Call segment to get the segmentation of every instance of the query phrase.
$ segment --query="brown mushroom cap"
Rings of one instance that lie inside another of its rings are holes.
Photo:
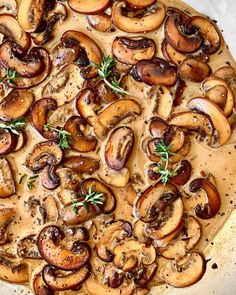
[[[16,189],[14,180],[10,164],[9,163],[6,158],[0,158],[0,172],[1,176],[0,189],[0,198],[7,198],[11,196],[15,193]]]
[[[42,276],[42,272],[38,273],[35,277],[33,281],[33,289],[35,293],[35,295],[54,295],[54,291],[47,286],[46,285],[43,280]]]
[[[49,190],[53,190],[57,188],[59,186],[60,182],[59,178],[56,173],[56,168],[57,167],[48,165],[46,166],[45,166],[40,175],[40,177],[41,183],[43,187]]]
[[[0,130],[0,156],[6,155],[14,151],[15,148],[17,143],[17,136],[11,132],[7,130],[1,129]]]
[[[191,176],[192,171],[192,167],[189,161],[185,160],[182,160],[180,164],[180,167],[176,170],[176,174],[172,179],[171,181],[176,185],[183,185],[187,183]]]
[[[149,130],[152,136],[158,138],[164,138],[164,135],[168,128],[168,125],[162,118],[158,117],[154,117],[150,119]]]
[[[100,32],[114,32],[115,30],[115,28],[112,22],[111,16],[105,13],[99,13],[101,14],[91,15],[87,15],[86,18],[90,26],[94,29]]]
[[[89,2],[85,0],[81,0],[78,4],[78,1],[74,0],[68,0],[68,4],[70,8],[79,13],[86,14],[98,14],[104,11],[111,5],[112,1],[113,0],[96,0],[96,2],[87,3]]]
[[[78,156],[73,156],[69,157],[66,157],[63,162],[62,164],[63,166],[71,169],[76,172],[81,174],[85,173],[87,174],[91,174],[99,168],[99,161],[95,159],[90,157]]]
[[[164,39],[162,43],[162,52],[164,57],[167,61],[176,65],[177,66],[182,63],[186,56],[185,54],[178,51],[168,43],[166,39]]]

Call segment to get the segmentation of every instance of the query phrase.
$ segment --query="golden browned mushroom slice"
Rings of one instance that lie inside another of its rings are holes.
[[[210,20],[204,17],[200,16],[194,16],[192,17],[191,17],[187,20],[186,25],[191,27],[191,26],[198,29],[198,31],[204,39],[204,43],[201,47],[202,52],[205,54],[210,55],[215,53],[219,48],[221,43],[221,39],[220,35],[215,26]]]
[[[159,117],[154,117],[150,119],[149,129],[150,133],[153,137],[160,138],[164,138],[164,135],[168,128],[168,124],[161,118]]]
[[[168,43],[166,39],[164,39],[162,43],[162,52],[163,54],[165,59],[171,63],[175,64],[177,66],[183,62],[183,61],[186,57],[186,55],[178,51]]]
[[[41,257],[38,250],[37,244],[37,240],[36,235],[30,235],[23,238],[18,242],[17,247],[17,252],[18,256],[22,258],[35,259],[41,259]]]
[[[234,68],[230,66],[223,66],[215,71],[214,76],[218,77],[226,81],[232,90],[234,94],[235,97],[236,95],[236,75],[235,68]]]
[[[147,60],[151,59],[154,57],[156,50],[156,46],[155,42],[151,39],[150,39],[143,37],[134,37],[130,38],[124,37],[116,37],[112,44],[112,51],[113,55],[116,59],[122,63],[133,65],[137,63],[139,61],[144,59]]]
[[[85,134],[83,130],[85,129],[86,123],[81,117],[77,116],[73,116],[67,121],[64,127],[65,130],[71,134],[70,145],[71,148],[79,152],[89,152],[95,150],[97,144],[97,140],[94,136],[88,135]]]
[[[149,244],[151,243],[151,240],[147,235],[145,231],[146,225],[147,224],[140,220],[138,220],[138,222],[137,220],[133,226],[133,234],[134,238],[136,238],[140,243]]]
[[[176,106],[180,105],[184,97],[183,95],[184,91],[186,88],[186,84],[184,80],[178,79],[176,85],[175,90],[173,96],[173,105]]]
[[[63,166],[71,169],[76,172],[81,174],[85,173],[87,174],[91,174],[95,171],[99,169],[99,161],[95,159],[90,157],[78,156],[71,156],[65,158],[62,164]]]
[[[226,144],[231,134],[231,128],[229,123],[223,112],[218,106],[208,99],[200,97],[199,98],[197,97],[198,98],[194,98],[188,103],[187,107],[190,109],[193,109],[205,114],[209,116],[215,129],[216,129],[217,134],[216,135],[216,142],[215,142],[210,146],[217,147]]]
[[[45,266],[42,272],[43,276],[43,279],[47,286],[49,286],[52,290],[57,291],[62,291],[66,290],[73,289],[78,286],[79,286],[86,281],[90,274],[91,268],[89,264],[88,264],[73,272],[64,272],[57,269],[49,265]]]
[[[104,280],[108,286],[114,289],[117,288],[119,288],[122,284],[124,280],[124,274],[122,273],[111,264],[107,264],[104,270]]]
[[[162,270],[162,277],[166,283],[177,288],[180,288],[189,286],[194,284],[201,279],[205,272],[206,268],[206,263],[204,257],[197,253],[191,253],[181,260],[177,262],[173,261],[166,263]]]
[[[42,58],[38,52],[38,48],[34,47],[31,49],[27,55],[24,55],[22,49],[17,44],[7,41],[0,46],[0,57],[1,65],[6,69],[13,69],[22,77],[31,78],[37,76],[44,71],[44,63],[42,59]]]
[[[134,67],[134,71],[136,75],[137,78],[141,81],[151,86],[153,85],[172,86],[176,83],[177,77],[176,69],[175,67],[170,65],[166,60],[159,58],[156,57],[151,60],[142,60],[137,63]]]
[[[219,105],[219,107],[223,110],[224,114],[228,117],[232,114],[235,103],[235,99],[233,91],[232,91],[227,82],[222,79],[215,76],[211,76],[203,81],[202,86],[202,88],[207,97],[215,103]],[[217,86],[218,88],[215,87]]]
[[[202,44],[203,40],[202,36],[197,33],[193,35],[192,33],[190,36],[184,34],[183,30],[181,30],[181,26],[187,21],[188,17],[187,15],[183,13],[178,10],[173,9],[169,11],[169,15],[170,14],[166,20],[165,25],[165,37],[172,47],[181,52],[187,53],[191,53],[197,51],[200,47]],[[195,32],[190,32],[193,33]]]
[[[190,216],[185,219],[184,225],[182,228],[182,230],[178,236],[173,240],[169,242],[167,246],[162,249],[159,250],[162,256],[168,259],[175,259],[177,260],[184,257],[191,249],[193,249],[196,244],[197,244],[201,237],[201,227],[199,223],[194,217]]]
[[[183,131],[180,127],[174,125],[170,125],[164,135],[164,141],[166,145],[167,146],[171,146],[171,147],[170,151],[176,153],[183,148],[183,146],[185,142],[185,135]]]
[[[17,144],[17,136],[11,132],[7,130],[1,129],[0,130],[0,156],[6,155],[14,151],[15,148]]]
[[[100,171],[98,175],[101,180],[107,184],[115,187],[122,188],[126,187],[128,185],[130,178],[130,173],[129,169],[125,167],[118,171],[112,169],[104,166],[102,171]]]
[[[125,272],[129,272],[136,268],[139,264],[146,265],[150,265],[155,262],[156,256],[156,251],[155,249],[152,245],[148,246],[144,246],[146,245],[137,241],[138,240],[128,239],[130,240],[125,240],[121,242],[117,245],[115,247],[113,250],[114,257],[113,262],[115,266]]]
[[[94,131],[97,137],[101,139],[104,139],[111,128],[112,128],[117,124],[124,119],[128,117],[132,117],[135,118],[139,115],[141,114],[141,108],[139,104],[134,100],[130,99],[120,99],[116,101],[115,101],[107,106],[98,116],[96,121],[95,122],[94,127]]]
[[[106,10],[111,4],[112,0],[96,0],[96,2],[87,3],[89,2],[85,0],[78,1],[74,0],[68,0],[68,5],[69,5],[71,9],[75,10],[77,12],[84,14],[98,14]]]
[[[34,96],[31,92],[24,90],[13,90],[1,101],[0,106],[0,116],[1,120],[6,121],[11,121],[15,119],[19,118],[25,115],[29,110],[34,100]]]
[[[134,283],[137,288],[143,288],[147,286],[153,279],[156,273],[157,269],[158,268],[156,263],[154,262],[152,265],[148,266],[140,266],[142,267],[138,268],[137,273],[141,274],[140,275],[134,278]],[[147,293],[146,294],[144,290],[144,293],[141,292],[141,294],[144,294],[144,295],[149,293],[149,289]],[[137,291],[139,290],[141,289],[137,289]],[[135,271],[134,273],[136,273]],[[139,294],[138,292],[137,294]]]
[[[9,239],[10,237],[8,231],[8,227],[13,220],[16,215],[16,213],[15,209],[11,208],[3,208],[1,209],[0,210],[0,246],[1,246],[9,242],[10,241]]]
[[[130,223],[124,220],[118,220],[114,222],[108,225],[108,226],[103,233],[102,237],[99,240],[95,247],[97,255],[98,255],[101,260],[107,262],[111,262],[113,259],[113,250],[114,248],[120,241],[125,239],[131,237],[132,233],[132,227]]]
[[[38,171],[45,167],[47,165],[57,166],[62,160],[63,156],[63,152],[59,146],[54,142],[50,141],[45,141],[47,142],[42,142],[35,145],[32,151],[28,155],[26,159],[26,167],[33,171]]]
[[[56,222],[58,219],[59,215],[58,210],[58,206],[57,202],[53,196],[51,195],[50,195],[43,199],[43,202],[42,207],[45,213],[44,216],[45,222]]]
[[[40,272],[34,277],[33,284],[33,288],[35,295],[54,295],[54,291],[47,286],[43,280],[42,276],[42,272]]]
[[[6,13],[16,15],[17,11],[17,1],[15,0],[1,0],[0,7],[0,8],[1,13]]]
[[[219,193],[217,189],[211,182],[206,179],[202,178],[198,178],[194,180],[189,184],[189,188],[190,192],[192,192],[196,193],[201,190],[203,190],[204,191],[206,195],[207,201],[204,205],[200,204],[196,205],[195,212],[198,217],[204,219],[208,219],[214,217],[219,211],[221,204],[221,199]]]
[[[191,176],[192,172],[192,167],[189,161],[185,160],[182,160],[179,167],[178,167],[176,171],[176,175],[173,177],[171,181],[176,185],[183,185],[187,183]]]
[[[49,190],[53,190],[55,189],[59,186],[60,182],[59,178],[56,173],[56,167],[54,166],[48,165],[44,167],[40,175],[40,177],[41,183],[43,187]]]
[[[148,7],[149,6],[150,6],[155,3],[155,0],[143,0],[145,1],[139,0],[125,0],[125,1],[128,5],[128,6],[132,7],[136,9],[143,9]]]
[[[108,166],[112,169],[116,170],[120,170],[125,167],[126,164],[132,152],[134,144],[134,134],[132,129],[128,127],[123,126],[116,129],[112,132],[106,144],[105,151],[105,160]]]
[[[28,264],[24,263],[17,264],[3,257],[0,257],[0,279],[5,281],[17,284],[24,284],[29,283],[29,269]]]
[[[6,158],[0,158],[0,198],[7,198],[11,196],[15,193],[16,189],[14,180],[10,164],[9,163]]]
[[[101,14],[91,15],[87,15],[86,18],[90,26],[94,29],[101,32],[114,32],[115,30],[115,28],[112,22],[111,16],[105,13],[99,13]]]
[[[114,23],[116,27],[125,32],[132,33],[142,33],[152,31],[160,27],[162,24],[164,20],[166,13],[164,5],[160,2],[156,0],[152,7],[152,13],[145,13],[145,11],[142,11],[140,17],[138,17],[132,16],[130,18],[126,12],[126,15],[122,13],[125,9],[126,7],[126,3],[122,1],[117,1],[113,4],[112,9],[112,18]]]
[[[153,221],[157,218],[157,213],[158,213],[164,209],[165,205],[168,201],[172,201],[176,199],[178,196],[177,197],[178,189],[173,184],[169,183],[165,185],[163,183],[159,182],[152,186],[151,186],[143,192],[141,196],[138,200],[134,208],[136,216],[144,222],[148,222],[149,223]]]
[[[59,227],[55,226],[48,226],[43,229],[39,234],[37,244],[41,255],[49,264],[58,268],[62,270],[69,270],[71,271],[79,269],[87,263],[90,257],[90,249],[88,245],[84,243],[80,242],[75,242],[70,250],[61,245],[64,238],[64,233]]]
[[[198,83],[201,82],[211,74],[211,69],[209,65],[208,64],[201,61],[197,60],[194,58],[187,58],[179,65],[178,70],[178,75],[180,79],[187,80]]]
[[[5,15],[0,15],[0,34],[1,32],[4,36],[5,37],[4,40],[6,39],[11,41],[17,44],[25,51],[30,47],[30,38],[28,34],[23,31],[18,22],[15,18],[9,15],[3,14]]]
[[[211,122],[208,118],[208,117],[203,114],[198,113],[196,112],[191,111],[187,112],[183,112],[177,113],[172,116],[169,121],[170,124],[178,126],[194,131],[199,132],[201,138],[205,138],[206,137],[208,144],[211,144],[213,133],[213,127]]]
[[[20,6],[19,4],[17,18],[20,25],[23,30],[27,32],[34,32],[38,29],[41,24],[42,23],[46,8],[47,0],[38,1],[30,0],[24,0],[26,1],[21,1]]]

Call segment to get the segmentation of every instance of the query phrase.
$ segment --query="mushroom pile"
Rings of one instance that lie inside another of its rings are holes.
[[[235,114],[236,76],[235,69],[228,63],[215,61],[225,49],[222,35],[212,20],[199,14],[183,9],[178,0],[176,7],[168,7],[168,1],[150,0],[128,0],[66,1],[2,0],[0,6],[0,251],[0,279],[14,284],[28,284],[35,295],[76,294],[81,291],[91,295],[119,294],[123,295],[148,294],[152,287],[164,283],[177,288],[189,286],[199,281],[206,271],[206,262],[203,249],[199,246],[203,237],[205,223],[213,224],[221,209],[221,193],[214,178],[195,168],[194,152],[200,147],[205,153],[223,151],[232,134],[232,118]]]

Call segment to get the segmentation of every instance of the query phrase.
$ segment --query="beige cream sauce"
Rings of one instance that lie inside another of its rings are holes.
[[[186,158],[191,162],[193,169],[193,173],[191,180],[200,176],[201,171],[213,174],[216,179],[217,187],[221,195],[222,205],[219,214],[215,218],[205,221],[200,220],[203,230],[203,235],[201,240],[196,249],[204,252],[204,249],[207,244],[206,238],[210,242],[217,232],[222,226],[230,214],[234,206],[236,193],[235,179],[236,171],[235,158],[236,160],[236,149],[233,144],[226,145],[217,149],[208,148],[205,144],[197,142],[192,135],[192,146],[190,152]],[[128,164],[131,174],[138,173],[145,183],[134,185],[135,190],[143,191],[152,184],[148,179],[145,173],[145,169],[150,163],[141,149],[141,143],[146,136],[149,136],[148,125],[144,122],[153,116],[154,102],[145,97],[145,92],[151,89],[143,84],[143,91],[137,90],[135,86],[131,87],[129,91],[135,94],[133,98],[140,103],[143,109],[142,114],[136,121],[129,123],[122,122],[118,125],[130,125],[134,131],[136,144]],[[28,209],[23,205],[31,195],[41,200],[46,196],[52,193],[38,186],[41,186],[37,180],[36,184],[36,188],[29,192],[26,189],[26,181],[24,180],[22,184],[17,186],[17,195],[7,200],[0,200],[0,207],[13,207],[17,208],[18,216],[14,224],[11,225],[11,231],[13,235],[13,243],[5,248],[16,255],[16,245],[19,239],[29,234],[38,233],[43,225],[38,224],[37,218],[32,218]],[[111,54],[111,46],[112,42],[116,36],[126,36],[127,34],[118,30],[114,33],[100,33],[93,30],[89,27],[84,16],[70,11],[67,20],[63,23],[57,26],[56,37],[50,42],[45,47],[50,51],[60,42],[60,38],[63,33],[70,29],[81,31],[87,34],[98,43],[105,55]],[[26,147],[19,152],[7,156],[14,170],[16,183],[18,183],[21,175],[25,174],[30,175],[30,172],[24,166],[26,156],[32,149],[35,144],[44,140],[34,129],[29,126],[27,132],[30,139]],[[135,221],[131,207],[126,202],[123,193],[118,189],[113,188],[116,194],[117,200],[117,207],[115,214],[117,220],[121,218],[133,222]],[[222,54],[210,56],[210,62],[213,72],[221,66],[225,66],[227,61],[230,61],[231,65],[235,66],[233,59],[225,44],[222,44]],[[69,115],[77,112],[74,109],[74,100],[69,104],[61,107],[61,111],[56,115],[52,113],[51,122],[56,123],[60,122],[62,125],[66,118],[63,117],[67,111]],[[174,110],[174,112],[183,109],[186,103],[190,98],[198,95],[202,95],[199,84],[189,83],[185,93],[185,99],[182,105]],[[85,289],[77,292],[77,294],[94,294],[98,295],[113,294],[120,294],[120,289],[113,290],[97,285],[94,280],[94,290],[89,292]],[[155,40],[157,47],[157,56],[162,57],[161,48],[161,42],[163,38],[163,25],[159,30],[144,35]],[[161,0],[167,6],[173,6],[183,10],[186,9],[193,14],[198,13],[185,4],[179,1],[169,0]],[[46,81],[33,90],[36,96],[36,99],[40,99],[42,89],[47,82],[58,70],[54,68],[51,74]],[[32,270],[32,276],[40,270],[45,263],[29,260],[28,261]],[[190,214],[194,214],[192,207],[195,203],[190,202],[185,198],[183,198],[187,209]],[[103,158],[103,154],[105,142],[100,142],[101,148],[98,154],[89,153],[97,158]],[[91,262],[97,265],[98,258],[92,257]],[[78,75],[78,86],[82,87],[82,80]],[[75,294],[75,291],[72,292],[68,291],[59,294]],[[91,283],[96,275],[92,275],[89,280]],[[102,171],[104,165],[101,165],[100,172]],[[156,281],[161,281],[157,276]],[[56,190],[53,194],[57,196]],[[59,105],[63,102],[58,101]],[[87,132],[93,132],[92,129]]]

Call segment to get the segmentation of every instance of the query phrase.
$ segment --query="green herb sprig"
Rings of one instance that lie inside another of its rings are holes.
[[[12,68],[8,69],[7,68],[7,72],[5,76],[0,79],[0,83],[6,84],[4,83],[8,82],[13,85],[16,85],[16,80],[20,78],[21,76],[17,73],[15,69],[10,69]]]
[[[58,129],[54,127],[50,124],[47,124],[44,126],[44,130],[47,131],[51,130],[53,131],[57,131],[59,135],[59,139],[58,146],[62,148],[62,149],[66,149],[70,147],[69,141],[71,140],[71,134],[65,130],[61,129]]]
[[[0,129],[8,130],[9,131],[13,133],[14,134],[19,135],[19,129],[21,129],[27,126],[27,122],[25,118],[22,117],[14,120],[9,124],[3,123],[5,122],[0,122]]]
[[[102,205],[104,202],[104,196],[102,192],[96,192],[91,189],[93,188],[89,188],[88,192],[83,201],[79,201],[72,199],[72,204],[71,206],[73,211],[77,214],[78,212],[79,207],[84,207],[84,209],[85,209],[87,213],[89,208],[89,203],[96,205]]]
[[[27,181],[27,185],[26,183],[27,186],[27,190],[29,191],[31,190],[35,187],[35,183],[39,175],[35,174],[37,175],[30,176]]]
[[[107,57],[103,55],[102,60],[101,66],[97,64],[93,64],[98,70],[98,72],[99,76],[112,91],[118,95],[122,95],[124,94],[131,95],[131,94],[123,89],[119,84],[120,84],[116,77],[111,77],[113,68],[116,64],[116,62],[109,54]]]
[[[165,141],[160,141],[160,143],[156,146],[155,151],[155,152],[159,154],[161,159],[162,163],[158,163],[158,171],[160,174],[161,175],[161,179],[164,185],[169,181],[169,178],[174,177],[176,174],[174,170],[170,169],[169,165],[171,161],[171,160],[170,156],[174,156],[177,154],[171,151],[172,145],[166,146],[167,145],[163,142]]]

